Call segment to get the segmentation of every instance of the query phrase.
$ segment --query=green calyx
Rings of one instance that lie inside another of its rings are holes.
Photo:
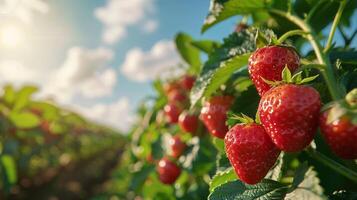
[[[330,110],[329,111],[327,118],[327,123],[331,123],[339,119],[344,116],[349,116],[347,117],[351,120],[352,124],[357,125],[357,89],[354,89],[346,95],[345,100],[336,101],[326,104],[322,109],[322,111]]]
[[[353,108],[357,108],[357,88],[355,88],[347,94],[345,98],[346,102]]]
[[[228,113],[228,117],[227,124],[231,127],[232,127],[237,124],[249,124],[256,123],[253,119],[246,115],[242,113],[239,115],[232,113],[234,112],[230,112]]]
[[[285,66],[282,72],[282,81],[273,81],[267,80],[263,78],[262,77],[263,81],[272,86],[275,86],[283,84],[293,84],[300,85],[308,83],[316,79],[319,75],[312,76],[310,77],[302,78],[302,71],[300,71],[296,73],[293,75],[287,66]]]

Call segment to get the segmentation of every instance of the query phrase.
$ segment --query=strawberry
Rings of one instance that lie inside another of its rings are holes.
[[[196,80],[196,77],[194,76],[188,75],[184,75],[186,76],[183,76],[181,81],[181,85],[184,89],[188,91],[191,90]]]
[[[307,86],[288,84],[284,84],[273,88],[264,94],[260,101],[258,111],[260,116],[260,120],[265,129],[277,147],[282,150],[288,152],[295,152],[300,151],[310,144],[316,132],[318,125],[319,112],[321,105],[319,93],[311,87]]]
[[[200,114],[201,119],[211,134],[216,137],[221,138],[223,139],[228,130],[228,128],[226,124],[227,115],[227,111],[228,111],[233,102],[233,97],[231,96],[215,96],[205,103],[201,110],[201,116]]]
[[[173,124],[178,122],[178,118],[181,112],[181,108],[175,104],[171,103],[170,103],[166,105],[165,104],[164,111],[164,112],[168,120],[168,122]]]
[[[344,159],[357,159],[357,147],[356,143],[357,139],[357,125],[352,124],[350,118],[346,115],[343,116],[336,120],[331,123],[327,123],[328,114],[332,110],[327,110],[321,114],[320,119],[320,129],[323,136],[327,143],[335,154]]]
[[[158,163],[157,170],[159,177],[162,183],[167,184],[173,184],[179,176],[181,172],[181,169],[173,162],[166,158],[162,158]]]
[[[224,140],[225,144],[225,148],[228,158],[236,173],[243,182],[250,184],[255,184],[261,181],[266,175],[277,159],[280,151],[273,143],[263,127],[261,125],[253,123],[247,124],[238,124],[229,130]]]
[[[286,65],[293,73],[299,66],[300,62],[299,56],[293,48],[281,46],[267,46],[257,50],[250,56],[249,61],[249,66],[248,68],[250,76],[260,96],[261,96],[272,87],[263,80],[275,81],[282,81],[281,74]]]
[[[198,128],[198,116],[193,114],[190,114],[186,111],[185,111],[180,114],[178,122],[180,127],[183,131],[188,132],[192,134],[194,134]]]
[[[186,147],[186,144],[179,138],[181,137],[175,136],[173,137],[171,137],[169,141],[169,144],[171,152],[171,156],[174,156],[172,157],[177,158],[181,156],[184,151]]]

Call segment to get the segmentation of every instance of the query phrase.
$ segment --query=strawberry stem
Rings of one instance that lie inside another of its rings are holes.
[[[340,5],[336,15],[334,19],[328,39],[325,47],[324,52],[327,52],[331,47],[333,38],[336,31],[336,29],[340,21],[342,14],[347,2],[347,0],[344,0],[340,2]]]
[[[338,100],[344,97],[342,95],[336,80],[333,69],[329,60],[328,56],[324,53],[320,44],[318,41],[316,34],[310,26],[303,20],[298,17],[282,11],[275,9],[270,9],[269,11],[273,14],[280,15],[278,16],[284,17],[294,23],[298,26],[304,31],[307,32],[306,37],[310,43],[314,50],[319,64],[327,66],[323,69],[320,69],[321,72],[325,80],[331,95],[331,96],[334,100]]]
[[[298,35],[303,36],[307,34],[308,33],[302,30],[298,29],[296,30],[292,30],[287,32],[280,37],[277,41],[278,44],[282,44],[286,39],[292,36],[294,36]]]
[[[307,154],[314,159],[322,163],[331,169],[345,177],[356,183],[357,183],[357,172],[354,171],[335,161],[331,159],[319,152],[310,147],[307,149],[306,150]]]

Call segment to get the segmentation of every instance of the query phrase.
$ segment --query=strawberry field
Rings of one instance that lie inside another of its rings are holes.
[[[357,30],[350,31],[357,5],[356,0],[211,0],[211,4],[201,29],[202,35],[209,29],[219,28],[219,23],[238,15],[240,19],[230,35],[223,35],[220,41],[195,38],[184,32],[177,33],[174,38],[176,49],[184,64],[177,66],[178,72],[151,82],[155,93],[142,100],[136,111],[137,120],[128,134],[122,135],[110,128],[98,125],[69,110],[60,107],[48,101],[40,101],[32,95],[38,90],[32,85],[17,89],[9,85],[4,87],[0,102],[0,165],[0,199],[49,199],[55,197],[61,199],[111,199],[160,200],[179,199],[184,200],[291,199],[321,199],[352,200],[357,198],[357,54],[355,37]],[[342,44],[336,43],[338,35]]]

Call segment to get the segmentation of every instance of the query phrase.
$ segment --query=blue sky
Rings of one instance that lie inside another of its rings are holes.
[[[174,35],[179,31],[187,32],[195,38],[221,40],[233,30],[238,18],[234,17],[218,25],[201,35],[200,29],[209,7],[209,1],[195,0],[93,0],[0,0],[0,34],[2,40],[8,39],[7,45],[0,45],[0,76],[3,77],[0,83],[11,82],[18,86],[24,84],[29,83],[38,85],[41,90],[38,97],[55,99],[59,103],[75,110],[94,120],[125,130],[134,118],[131,113],[141,99],[153,93],[150,82],[161,70],[167,70],[165,65],[173,65],[179,61],[179,56],[175,52],[172,41]],[[357,27],[357,21],[354,19],[352,28],[348,32]],[[343,42],[338,34],[338,43]],[[353,18],[357,18],[356,12]],[[5,2],[3,9],[1,6]]]

